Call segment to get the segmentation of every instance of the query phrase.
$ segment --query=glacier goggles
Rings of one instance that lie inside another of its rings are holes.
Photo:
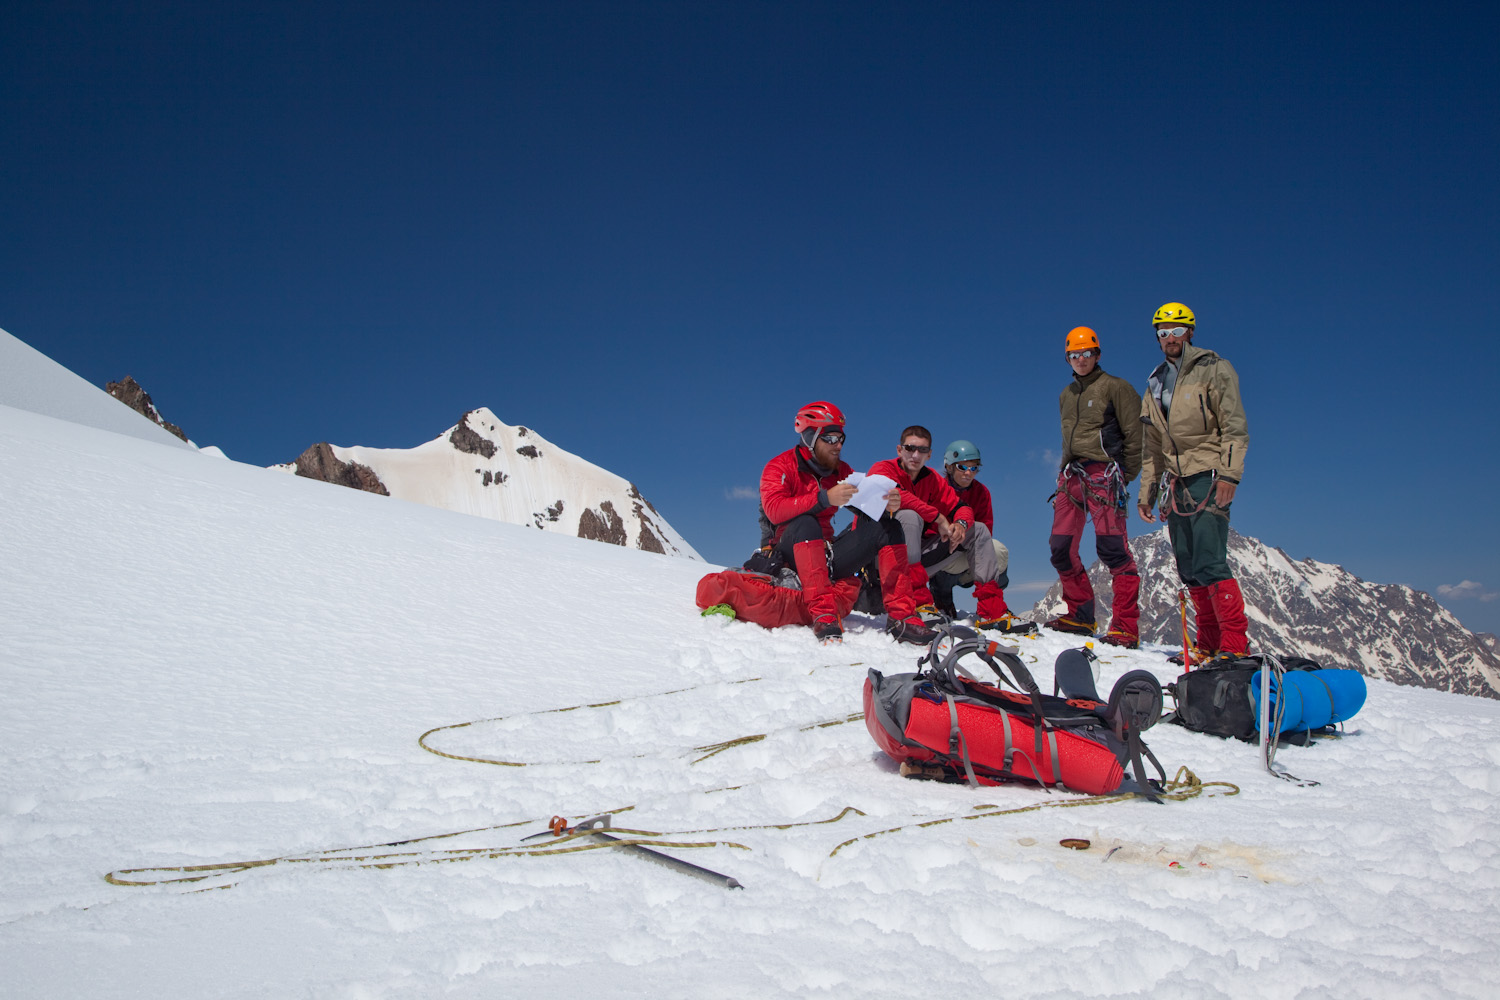
[[[845,439],[844,433],[835,431],[830,431],[818,435],[818,439],[828,444],[841,444]]]
[[[1087,349],[1078,351],[1070,351],[1066,353],[1066,357],[1069,362],[1080,360],[1092,357],[1098,353],[1096,349]]]
[[[980,463],[956,463],[954,467],[959,470],[966,472],[977,472],[981,467]]]
[[[1191,328],[1184,326],[1174,326],[1176,327],[1159,328],[1155,330],[1156,336],[1161,340],[1171,337],[1180,337],[1185,336],[1191,333]]]

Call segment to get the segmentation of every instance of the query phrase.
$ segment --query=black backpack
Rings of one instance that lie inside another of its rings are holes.
[[[1174,699],[1177,709],[1168,721],[1193,731],[1254,742],[1258,739],[1258,708],[1252,693],[1252,679],[1262,670],[1263,658],[1258,655],[1246,655],[1235,658],[1220,658],[1180,675],[1176,681],[1167,685],[1167,691]],[[1283,670],[1318,670],[1321,664],[1305,658],[1292,656],[1278,659]]]

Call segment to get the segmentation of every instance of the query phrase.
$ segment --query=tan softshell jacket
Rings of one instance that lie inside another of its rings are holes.
[[[1061,392],[1060,405],[1062,432],[1062,462],[1064,466],[1074,461],[1097,462],[1115,462],[1120,466],[1124,483],[1129,484],[1141,470],[1143,433],[1140,401],[1130,383],[1097,367],[1089,375],[1075,379]]]
[[[1232,365],[1212,351],[1186,343],[1184,347],[1167,415],[1160,402],[1164,375],[1169,362],[1164,361],[1153,371],[1141,403],[1141,418],[1145,428],[1145,450],[1142,472],[1141,504],[1147,507],[1155,502],[1158,482],[1163,473],[1182,478],[1211,470],[1230,482],[1239,483],[1243,476],[1245,453],[1248,447],[1248,430],[1239,390],[1238,377]]]

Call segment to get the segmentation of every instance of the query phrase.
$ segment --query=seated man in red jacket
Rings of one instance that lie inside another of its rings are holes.
[[[894,489],[888,496],[886,513],[878,520],[855,508],[853,522],[835,537],[832,522],[835,512],[855,495],[856,486],[846,481],[854,470],[839,459],[844,441],[844,416],[838,408],[824,400],[802,406],[793,425],[801,441],[796,447],[773,458],[764,469],[760,483],[762,548],[774,547],[795,570],[814,621],[814,634],[823,642],[841,641],[842,630],[831,581],[855,576],[867,564],[875,563],[888,620],[887,631],[899,641],[926,644],[936,637],[917,614],[906,560],[907,550],[900,523],[893,517],[901,498]]]
[[[966,587],[977,586],[976,595],[990,591],[985,581],[990,581],[1002,591],[1008,584],[1008,549],[994,535],[994,516],[990,490],[976,479],[982,462],[978,448],[969,440],[958,440],[949,444],[943,454],[944,469],[947,481],[961,502],[973,510],[976,535],[981,525],[990,535],[990,547],[995,565],[991,569],[979,538],[973,542],[981,555],[972,563],[965,548],[950,552],[933,531],[924,535],[922,559],[937,610],[950,619],[957,617],[952,595],[954,586]],[[1008,620],[1000,630],[1015,634],[1027,634],[1037,631],[1036,624],[1010,615],[1007,609]]]
[[[972,507],[962,501],[948,480],[924,465],[931,452],[932,434],[924,427],[915,424],[902,431],[896,459],[879,462],[870,471],[869,475],[886,475],[897,482],[902,507],[895,516],[902,525],[912,589],[920,611],[937,614],[923,561],[924,547],[934,565],[942,565],[949,556],[962,552],[974,570],[977,607],[975,625],[982,628],[1021,633],[1035,631],[1035,624],[1014,618],[1007,607],[1000,581],[1000,571],[988,526],[977,523]],[[931,543],[924,545],[924,536],[930,532]]]

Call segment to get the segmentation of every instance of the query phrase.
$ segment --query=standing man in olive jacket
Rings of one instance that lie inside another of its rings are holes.
[[[1066,334],[1065,355],[1074,373],[1073,381],[1061,392],[1062,455],[1061,468],[1053,497],[1054,519],[1050,540],[1051,562],[1058,573],[1068,611],[1046,623],[1048,628],[1069,633],[1092,635],[1095,629],[1095,594],[1078,552],[1086,519],[1093,518],[1098,556],[1112,572],[1112,622],[1102,641],[1129,649],[1138,647],[1139,614],[1138,607],[1139,575],[1127,538],[1128,487],[1140,470],[1142,450],[1141,404],[1132,385],[1098,366],[1102,350],[1095,330],[1079,326]]]
[[[1153,508],[1159,498],[1171,538],[1179,575],[1192,597],[1197,617],[1196,644],[1200,654],[1242,654],[1248,651],[1247,624],[1242,593],[1226,562],[1230,506],[1242,477],[1249,436],[1237,376],[1231,364],[1213,352],[1192,344],[1196,316],[1187,306],[1173,301],[1158,308],[1152,320],[1166,360],[1152,372],[1141,405],[1146,434],[1139,513],[1143,521],[1155,522]]]

